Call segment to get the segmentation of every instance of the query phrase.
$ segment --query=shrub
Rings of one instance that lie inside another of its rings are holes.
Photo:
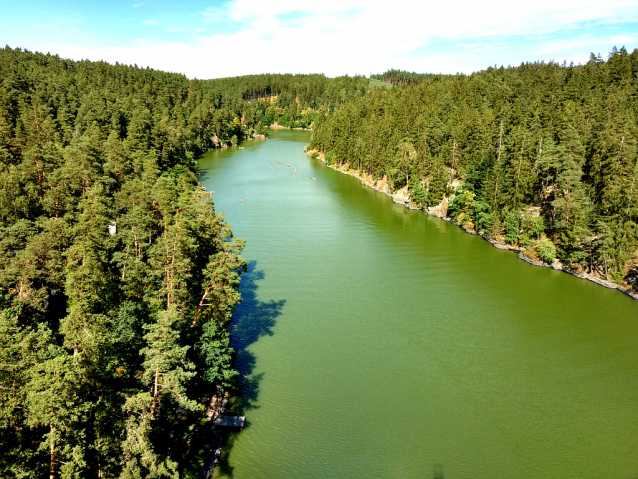
[[[424,205],[427,201],[427,193],[425,189],[418,185],[411,189],[410,195],[412,202],[418,205]]]
[[[330,165],[333,164],[334,160],[334,156],[332,151],[326,151],[325,154],[325,160],[326,164]]]
[[[493,214],[490,205],[483,201],[476,201],[474,204],[474,218],[475,226],[477,230],[488,230],[491,228],[493,221]]]
[[[508,243],[513,244],[517,241],[518,237],[519,220],[515,213],[509,213],[506,218],[505,223],[506,228],[507,232],[505,238]]]
[[[465,193],[460,193],[455,196],[451,202],[448,207],[448,215],[452,220],[456,221],[464,205],[465,201]]]
[[[527,234],[524,233],[520,235],[518,241],[519,245],[524,248],[528,247],[532,242],[532,241]]]
[[[536,245],[536,251],[538,255],[541,260],[547,263],[553,263],[556,258],[556,249],[552,241],[547,238],[542,238]]]

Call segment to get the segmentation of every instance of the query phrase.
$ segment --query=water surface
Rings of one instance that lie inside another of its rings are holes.
[[[303,148],[310,138],[308,132],[277,130],[268,141],[247,142],[244,149],[213,150],[199,161],[200,181],[213,193],[217,211],[225,211],[235,234],[248,240],[243,255],[250,267],[242,282],[243,303],[236,313],[232,330],[243,394],[242,407],[250,426],[230,437],[215,477],[296,479],[305,478],[638,478],[638,302],[616,292],[550,269],[533,267],[444,221],[392,203],[390,199],[304,155]]]

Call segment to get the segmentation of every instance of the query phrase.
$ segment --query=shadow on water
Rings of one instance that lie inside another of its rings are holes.
[[[435,479],[444,479],[445,477],[444,473],[443,472],[443,466],[440,464],[435,464],[433,469],[432,478]]]
[[[263,374],[254,374],[256,357],[247,349],[264,336],[272,336],[277,317],[281,315],[286,300],[259,301],[256,296],[258,286],[257,282],[265,278],[264,270],[257,270],[256,261],[250,261],[247,266],[247,272],[242,275],[240,286],[242,301],[234,313],[230,328],[231,332],[231,344],[236,353],[235,366],[239,373],[239,412],[244,413],[249,410],[257,408],[257,398]]]
[[[242,301],[235,311],[230,327],[231,335],[231,344],[236,354],[235,367],[239,373],[238,388],[238,396],[230,408],[232,414],[245,415],[248,411],[258,408],[258,399],[260,383],[264,374],[254,374],[256,363],[256,357],[247,349],[264,336],[272,336],[277,317],[281,315],[286,300],[259,301],[256,294],[258,286],[257,282],[265,278],[265,271],[256,269],[256,261],[250,261],[247,266],[247,270],[242,276],[240,286]],[[232,477],[233,469],[229,462],[229,456],[235,441],[241,432],[229,432],[225,439],[221,455],[217,465],[214,477]],[[251,427],[248,419],[244,428]]]

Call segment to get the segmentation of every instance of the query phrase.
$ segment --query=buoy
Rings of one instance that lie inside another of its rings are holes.
[[[278,176],[276,174],[273,176]]]
[[[313,176],[312,180],[313,178],[313,181],[317,181],[316,180]]]
[[[272,163],[271,161],[271,165],[274,165],[273,161]]]
[[[244,201],[242,197],[241,201],[243,204]]]

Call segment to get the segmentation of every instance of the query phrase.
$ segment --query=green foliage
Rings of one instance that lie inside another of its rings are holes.
[[[410,191],[410,195],[412,202],[420,206],[427,205],[427,193],[426,189],[416,184]]]
[[[540,259],[545,262],[550,264],[554,262],[556,258],[556,248],[552,242],[552,241],[547,238],[543,238],[537,242],[535,249]]]
[[[249,105],[223,82],[188,81],[184,76],[133,67],[68,60],[6,48],[0,51],[0,300],[0,476],[5,477],[195,477],[198,457],[209,444],[190,440],[205,427],[203,411],[212,396],[234,388],[235,377],[227,327],[239,300],[239,274],[246,269],[240,254],[244,242],[233,238],[229,225],[215,211],[210,196],[202,192],[190,166],[201,150],[240,140],[262,126],[239,118]]]
[[[332,151],[326,151],[324,156],[326,164],[330,165],[334,163],[334,156]]]
[[[514,213],[508,213],[505,220],[506,235],[505,238],[508,243],[513,244],[517,242],[518,236],[519,224],[519,220],[518,216]]]
[[[557,257],[567,264],[578,264],[582,263],[588,259],[588,255],[585,248],[587,232],[581,229],[575,228],[569,230],[565,230],[560,233],[560,237],[556,247]]]
[[[542,216],[524,216],[522,221],[522,225],[524,233],[525,234],[532,238],[540,239],[540,236],[545,233],[545,227],[544,220]]]
[[[473,217],[476,229],[479,230],[489,231],[492,227],[494,218],[491,207],[488,203],[479,200],[474,202],[474,212]]]

